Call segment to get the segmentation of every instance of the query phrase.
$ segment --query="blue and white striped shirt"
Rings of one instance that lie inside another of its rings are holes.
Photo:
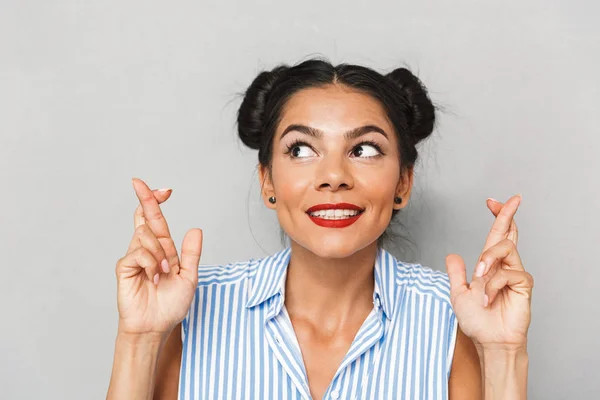
[[[262,259],[224,265],[199,266],[198,285],[189,311],[182,323],[182,359],[179,384],[179,399],[311,399],[307,377],[300,349],[284,304],[284,286],[291,249],[287,248]],[[377,254],[374,271],[375,283],[373,298],[374,307],[359,330],[325,394],[323,399],[448,399],[448,382],[456,338],[457,323],[449,298],[449,282],[447,274],[420,265],[401,262],[381,248]]]

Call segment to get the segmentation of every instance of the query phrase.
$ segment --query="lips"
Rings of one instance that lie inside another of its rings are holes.
[[[332,228],[343,228],[351,225],[357,221],[363,213],[364,209],[356,205],[349,203],[337,203],[333,204],[320,204],[310,207],[306,212],[309,218],[318,226]],[[323,210],[330,210],[332,209],[338,209],[358,211],[358,215],[350,216],[340,219],[327,219],[309,214]]]

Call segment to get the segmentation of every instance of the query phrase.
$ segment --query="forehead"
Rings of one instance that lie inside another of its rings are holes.
[[[302,123],[326,132],[339,133],[363,125],[374,124],[391,133],[392,129],[384,109],[380,102],[371,96],[345,86],[333,84],[321,87],[302,89],[291,97],[282,111],[281,120],[277,130],[279,134],[288,125],[294,123]]]

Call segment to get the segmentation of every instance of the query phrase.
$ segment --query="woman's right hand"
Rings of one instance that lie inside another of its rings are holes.
[[[134,225],[135,231],[125,256],[118,260],[116,267],[119,320],[119,333],[166,336],[187,314],[197,286],[198,268],[202,246],[202,231],[198,229],[190,229],[185,235],[182,246],[180,260],[166,221],[158,204],[167,200],[171,192],[152,191],[141,179],[133,178],[133,186],[140,203],[134,214]]]

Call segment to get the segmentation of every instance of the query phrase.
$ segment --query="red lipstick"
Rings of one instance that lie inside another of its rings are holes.
[[[362,214],[363,209],[356,205],[348,203],[336,203],[334,204],[330,203],[328,204],[320,204],[310,207],[306,212],[310,219],[316,224],[323,227],[338,228],[342,228],[351,225],[359,219]],[[322,218],[315,216],[310,215],[310,213],[322,210],[327,210],[329,209],[341,209],[356,210],[360,212],[356,215],[351,217],[340,219],[328,219]]]

